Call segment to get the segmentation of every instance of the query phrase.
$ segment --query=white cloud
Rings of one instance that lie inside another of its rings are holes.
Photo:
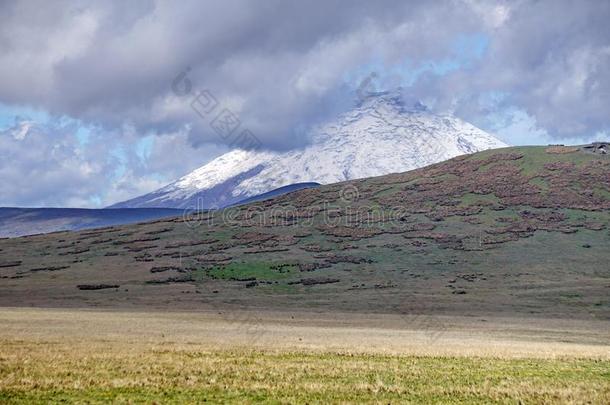
[[[117,132],[92,131],[87,142],[83,144],[76,135],[77,122],[67,120],[52,120],[42,124],[23,119],[11,127],[0,131],[0,177],[3,185],[0,189],[0,205],[5,206],[42,206],[103,207],[164,186],[175,178],[187,173],[226,149],[214,146],[198,150],[191,147],[186,132],[167,134],[155,138],[148,155],[143,160],[137,155],[135,143],[140,139],[127,128],[127,133]]]
[[[12,135],[15,140],[23,140],[27,135],[30,130],[33,126],[33,121],[21,121],[15,126],[9,129],[8,132]]]

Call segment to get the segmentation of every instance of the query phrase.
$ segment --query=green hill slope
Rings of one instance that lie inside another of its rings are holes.
[[[277,198],[221,211],[150,223],[74,233],[63,233],[0,241],[1,304],[51,306],[143,306],[189,308],[229,308],[234,307],[404,313],[487,314],[527,316],[588,317],[610,320],[610,157],[597,147],[511,147],[460,157],[419,170],[298,191]]]

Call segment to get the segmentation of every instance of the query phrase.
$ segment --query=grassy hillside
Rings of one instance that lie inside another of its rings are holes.
[[[519,147],[476,153],[418,170],[298,191],[273,199],[216,212],[209,212],[150,223],[74,233],[61,233],[0,241],[0,305],[75,306],[127,306],[193,308],[205,307],[292,308],[400,313],[500,314],[610,319],[610,158],[591,149],[567,147]]]

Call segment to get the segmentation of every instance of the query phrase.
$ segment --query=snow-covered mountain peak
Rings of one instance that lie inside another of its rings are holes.
[[[421,112],[429,110],[421,101],[409,96],[400,87],[391,91],[387,91],[360,93],[358,95],[358,100],[356,104],[356,109],[373,109],[377,108],[384,109],[394,109],[404,113],[409,112]]]
[[[115,207],[222,207],[285,186],[298,183],[314,182],[323,184],[406,171],[442,161],[459,155],[507,145],[491,135],[451,115],[436,115],[429,112],[420,104],[407,105],[400,91],[369,94],[353,109],[333,120],[312,130],[312,143],[304,148],[287,152],[233,150],[223,155],[163,188],[147,195],[115,205]]]

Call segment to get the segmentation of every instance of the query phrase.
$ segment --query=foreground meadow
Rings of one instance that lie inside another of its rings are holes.
[[[53,344],[3,341],[0,368],[0,403],[101,402],[181,403],[186,402],[262,402],[275,403],[370,402],[389,403],[408,402],[431,403],[610,403],[610,362],[606,360],[582,359],[512,359],[490,358],[299,352],[295,351],[210,350],[180,345]]]
[[[245,327],[245,321],[236,322],[219,313],[99,311],[94,310],[1,308],[0,318],[0,403],[242,403],[595,403],[610,403],[610,355],[606,323],[514,320],[444,319],[446,327],[439,335],[412,329],[400,323],[404,318],[362,316],[343,314],[325,318],[319,314],[257,314],[255,326]]]

